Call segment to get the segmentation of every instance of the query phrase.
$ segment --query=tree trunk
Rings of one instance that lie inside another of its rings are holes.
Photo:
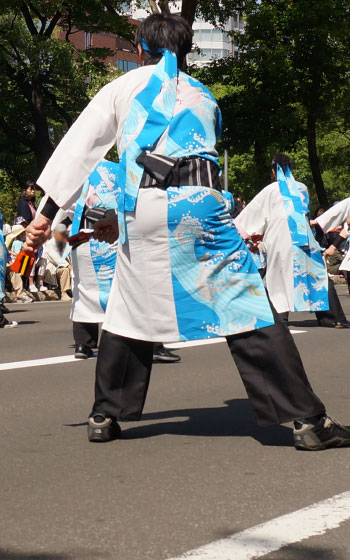
[[[36,159],[37,172],[40,173],[53,152],[53,148],[49,136],[49,132],[47,120],[44,109],[44,101],[40,84],[37,80],[33,79],[32,82],[32,92],[31,107],[33,118],[33,122],[35,130],[34,146],[33,147]]]
[[[191,27],[193,26],[197,4],[197,0],[183,0],[182,2],[182,6],[181,15],[188,23]]]
[[[328,199],[326,194],[321,172],[320,167],[319,159],[317,151],[317,139],[316,126],[317,122],[316,118],[313,114],[309,113],[307,119],[307,136],[308,152],[309,162],[315,187],[316,192],[320,205],[328,209],[329,205]]]

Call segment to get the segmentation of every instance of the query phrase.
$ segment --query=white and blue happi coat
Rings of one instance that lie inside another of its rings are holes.
[[[89,241],[71,250],[71,254],[73,274],[73,300],[71,314],[71,320],[79,322],[103,322],[116,266],[117,250],[117,243],[109,244],[91,238]],[[118,185],[118,164],[106,160],[100,162],[85,182],[81,195],[76,203],[72,224],[71,235],[77,234],[82,227],[82,217],[85,208],[103,208],[107,210],[117,210],[117,200],[120,189]]]
[[[285,175],[279,169],[278,180],[265,188],[251,201],[235,220],[241,232],[251,235],[262,235],[266,253],[266,274],[265,278],[267,290],[274,306],[279,313],[290,311],[321,311],[329,309],[328,292],[328,276],[321,249],[313,235],[308,221],[309,205],[309,199],[307,189],[305,185],[294,180],[290,172]]]
[[[7,254],[7,250],[5,244],[3,233],[3,216],[0,210],[0,302],[5,296],[5,288],[6,270]]]
[[[86,177],[86,170],[91,170],[113,144],[117,143],[121,169],[119,174],[121,189],[118,204],[121,241],[118,247],[117,268],[113,281],[103,328],[111,332],[134,339],[164,342],[208,338],[245,332],[273,324],[273,318],[260,276],[245,245],[236,230],[224,197],[219,191],[194,184],[167,188],[137,188],[142,171],[134,163],[143,148],[170,157],[199,156],[217,163],[218,156],[215,146],[221,127],[221,116],[215,99],[201,83],[182,72],[173,75],[173,68],[160,65],[142,67],[119,78],[101,90],[66,135],[49,162],[38,182],[59,205],[68,207]]]

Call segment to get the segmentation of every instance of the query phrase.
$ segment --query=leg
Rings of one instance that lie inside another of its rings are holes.
[[[98,343],[99,323],[93,323],[79,322],[73,321],[73,334],[75,345],[75,358],[82,359],[86,359],[94,356],[93,349],[97,347]]]
[[[8,267],[7,271],[10,282],[14,293],[16,298],[18,299],[22,297],[24,292],[23,283],[21,276],[16,272],[11,271]]]
[[[329,309],[328,311],[319,311],[315,313],[320,326],[327,327],[334,327],[336,323],[342,323],[346,322],[346,317],[343,310],[332,280],[328,278]]]
[[[92,349],[97,348],[98,344],[99,324],[97,323],[93,323],[79,322],[73,321],[73,333],[74,341],[76,346],[81,345],[86,346]]]
[[[262,426],[288,422],[303,418],[308,418],[325,414],[325,408],[323,404],[313,391],[310,385],[294,340],[287,326],[280,318],[271,305],[275,320],[275,325],[242,334],[227,337],[227,341],[254,410],[258,424]]]
[[[71,299],[67,293],[67,291],[71,288],[70,269],[67,267],[59,267],[56,272],[57,276],[59,285],[61,293],[61,298],[62,300],[67,301]]]
[[[287,311],[288,312],[283,312],[278,314],[280,318],[284,323],[288,324],[289,318],[289,312]]]
[[[123,418],[131,420],[140,420],[147,393],[151,373],[153,353],[153,343],[125,338],[107,331],[102,332],[96,369],[95,400],[92,415],[100,414],[112,418]]]

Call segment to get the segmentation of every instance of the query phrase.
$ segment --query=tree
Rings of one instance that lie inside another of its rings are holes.
[[[202,17],[207,21],[215,25],[224,25],[227,21],[229,17],[233,15],[235,10],[244,10],[245,0],[235,0],[234,2],[231,0],[206,0],[202,1],[196,0],[182,0],[181,7],[181,15],[189,24],[192,28],[196,16],[197,17]],[[144,7],[148,4],[149,7],[152,13],[170,14],[173,8],[180,3],[175,0],[148,0],[148,2],[140,0],[138,4]]]
[[[274,145],[289,149],[298,138],[305,136],[307,140],[309,162],[317,195],[321,204],[327,206],[328,200],[324,185],[317,146],[317,132],[319,124],[327,121],[336,110],[345,92],[349,90],[349,66],[350,0],[247,0],[245,4],[246,29],[244,34],[236,34],[235,39],[240,48],[240,59],[223,62],[214,72],[214,76],[224,75],[224,80],[235,88],[231,96],[226,96],[222,103],[226,122],[230,122],[231,141],[234,146],[239,141],[253,142],[256,162],[262,168],[266,159],[267,146]]]
[[[21,161],[28,160],[33,171],[38,174],[50,156],[55,145],[88,101],[89,76],[105,74],[110,70],[104,66],[104,59],[111,53],[106,49],[91,49],[83,51],[77,51],[70,41],[71,35],[78,30],[89,32],[111,32],[130,38],[131,27],[125,17],[119,14],[122,2],[115,0],[110,1],[86,0],[83,5],[76,0],[33,0],[29,2],[23,2],[19,0],[8,0],[0,7],[0,17],[2,32],[0,39],[0,93],[2,100],[0,108],[0,166],[12,176],[20,179]],[[35,157],[35,167],[32,161],[33,153]]]

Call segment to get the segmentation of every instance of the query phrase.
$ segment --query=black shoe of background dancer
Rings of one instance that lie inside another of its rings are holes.
[[[1,301],[0,304],[0,312],[4,313],[2,314],[10,313],[10,311]]]
[[[335,323],[334,328],[339,329],[350,328],[350,321],[349,321],[345,320],[347,321],[337,322]]]
[[[88,423],[88,438],[89,442],[98,443],[108,442],[119,438],[121,434],[121,430],[119,425],[115,419],[110,418],[106,418],[102,415],[97,414],[94,416],[89,418]]]
[[[315,451],[325,450],[331,448],[350,447],[350,426],[344,426],[329,416],[323,416],[316,425],[304,424],[301,422],[295,422],[294,435],[294,441],[296,449],[300,450]]]
[[[87,359],[93,357],[94,357],[94,353],[92,349],[89,347],[85,345],[76,345],[75,348],[75,358],[78,359]]]
[[[153,363],[173,363],[181,361],[181,357],[171,352],[162,345],[155,345],[153,355]]]

